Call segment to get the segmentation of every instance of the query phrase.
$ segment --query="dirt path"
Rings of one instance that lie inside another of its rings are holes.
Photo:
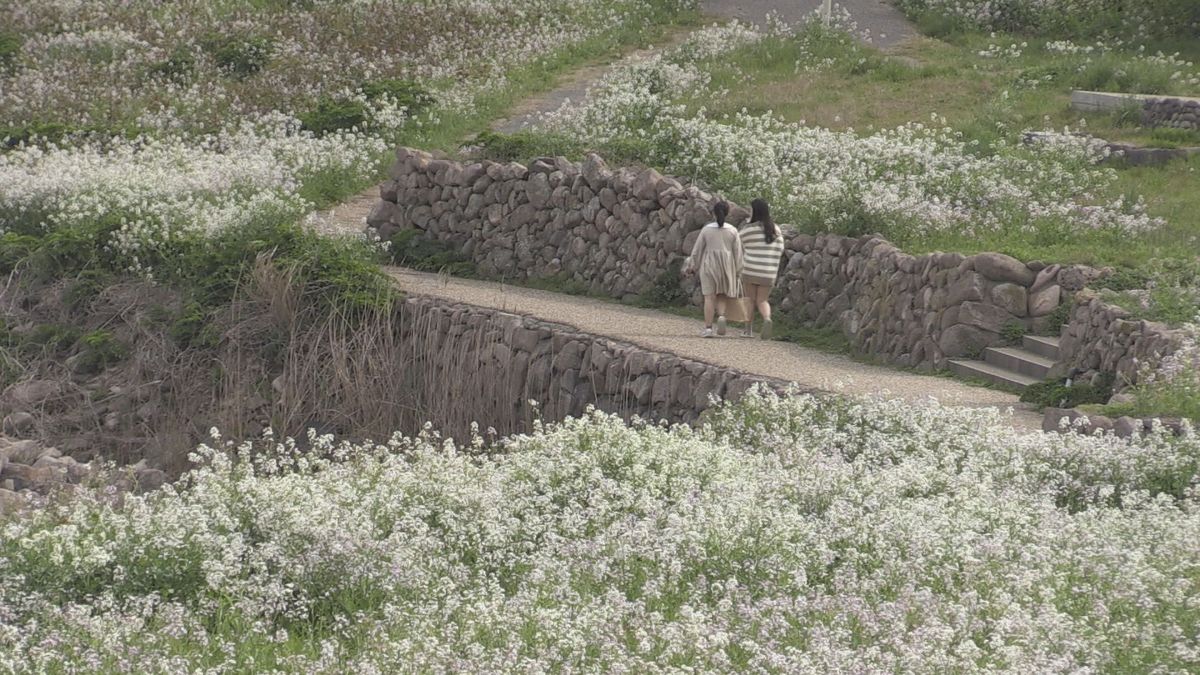
[[[573,326],[582,331],[640,345],[645,348],[760,375],[792,381],[807,389],[897,398],[916,403],[933,399],[948,407],[1013,409],[1012,424],[1020,429],[1039,430],[1041,418],[1014,395],[953,380],[862,363],[843,356],[788,343],[740,338],[733,329],[726,338],[706,339],[699,336],[699,322],[679,316],[597,300],[491,282],[450,278],[398,268],[385,268],[406,292],[516,313]]]
[[[553,89],[525,100],[513,109],[508,117],[496,121],[491,125],[494,132],[511,133],[536,126],[541,116],[559,109],[567,102],[578,102],[585,99],[589,87],[611,70],[648,57],[683,41],[689,33],[685,31],[676,31],[660,44],[632,52],[612,63],[588,66],[575,71]],[[847,9],[868,41],[883,49],[888,49],[916,35],[916,30],[899,11],[885,0],[843,0],[835,4]],[[821,0],[702,0],[700,7],[705,16],[720,19],[731,19],[762,25],[771,14],[788,23],[800,21],[821,7]]]

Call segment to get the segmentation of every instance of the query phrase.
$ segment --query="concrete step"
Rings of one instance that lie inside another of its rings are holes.
[[[1056,337],[1025,335],[1022,340],[1022,348],[1027,351],[1035,353],[1039,356],[1057,361],[1060,357],[1060,339]]]
[[[1041,380],[1045,379],[1055,363],[1054,359],[1050,359],[1040,356],[1033,352],[1013,347],[991,347],[984,350],[984,361],[995,366]]]
[[[965,359],[949,359],[949,370],[960,377],[983,380],[1020,391],[1033,384],[1040,382],[1040,380],[981,361]]]

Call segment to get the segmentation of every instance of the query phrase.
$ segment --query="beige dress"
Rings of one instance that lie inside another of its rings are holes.
[[[731,225],[719,226],[714,222],[703,227],[686,262],[686,269],[698,272],[703,295],[720,294],[736,298],[742,295],[741,281],[740,277],[743,265],[743,249],[737,229]]]

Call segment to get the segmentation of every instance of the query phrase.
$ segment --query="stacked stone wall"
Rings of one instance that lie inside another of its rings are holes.
[[[1075,294],[1071,318],[1063,328],[1060,347],[1066,370],[1087,381],[1095,383],[1107,375],[1113,377],[1113,387],[1119,391],[1136,384],[1167,357],[1176,351],[1183,337],[1181,332],[1160,323],[1133,318],[1126,309],[1104,302],[1096,292],[1086,289]]]
[[[1167,97],[1163,98],[1152,97],[1144,99],[1141,117],[1142,124],[1146,126],[1188,129],[1200,129],[1200,99],[1180,98]]]
[[[713,397],[734,401],[757,383],[782,393],[787,387],[786,383],[643,348],[636,345],[584,333],[572,327],[491,309],[447,302],[436,298],[414,296],[405,300],[404,319],[408,339],[422,342],[410,351],[427,355],[412,365],[414,386],[422,392],[424,406],[435,402],[439,397],[468,398],[471,403],[470,419],[488,423],[503,434],[528,431],[528,423],[535,417],[551,420],[583,414],[588,406],[627,417],[636,416],[649,420],[688,423],[695,421],[711,404]],[[465,380],[447,377],[449,371],[470,373]]]

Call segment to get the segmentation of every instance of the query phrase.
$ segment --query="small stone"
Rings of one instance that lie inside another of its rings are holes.
[[[10,515],[18,512],[28,505],[28,500],[25,496],[10,489],[0,488],[0,515]]]
[[[1114,422],[1114,431],[1117,436],[1121,438],[1131,438],[1140,435],[1144,427],[1142,421],[1128,416],[1121,416]]]
[[[0,426],[4,434],[15,437],[20,437],[25,435],[32,431],[36,423],[36,418],[28,412],[19,411],[10,414],[6,416]]]

